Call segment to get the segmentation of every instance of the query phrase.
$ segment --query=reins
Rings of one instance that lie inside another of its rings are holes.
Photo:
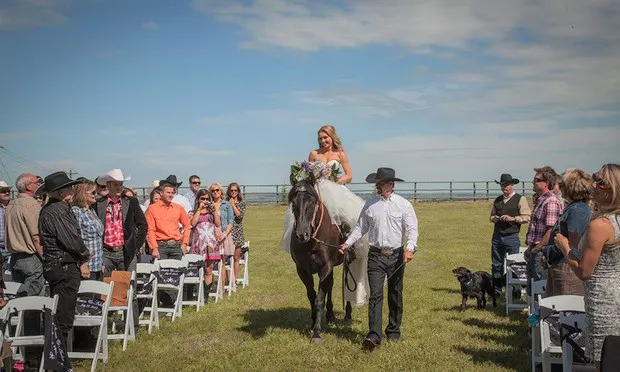
[[[312,220],[314,224],[319,207],[321,211],[318,224],[315,228],[314,232],[311,237],[314,241],[329,248],[339,249],[342,247],[338,245],[329,244],[321,240],[316,237],[322,225],[324,214],[325,207],[321,197],[320,192],[317,186],[317,190],[316,188],[318,199],[315,208]],[[350,292],[355,292],[357,288],[357,281],[355,277],[352,273],[349,268],[349,252],[347,249],[345,253],[343,265],[344,283]],[[350,285],[349,279],[353,280],[353,286]],[[337,226],[339,231],[340,231],[340,227]]]

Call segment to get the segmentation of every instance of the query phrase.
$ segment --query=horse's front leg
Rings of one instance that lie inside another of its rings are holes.
[[[312,336],[311,340],[313,343],[317,343],[321,342],[320,331],[321,333],[321,324],[324,312],[326,295],[327,295],[333,286],[333,275],[332,268],[328,266],[324,266],[319,272],[319,276],[320,280],[319,285],[319,290],[314,303],[314,312],[316,315],[312,331]]]
[[[333,309],[332,295],[333,291],[333,270],[329,275],[331,278],[332,285],[330,285],[327,293],[326,310],[326,319],[327,323],[331,323],[335,321],[336,319]]]
[[[310,303],[311,314],[312,320],[312,326],[316,322],[317,316],[315,309],[315,303],[317,294],[314,288],[314,281],[313,274],[305,271],[298,266],[297,267],[297,271],[298,275],[306,288],[307,296]]]
[[[350,301],[347,301],[346,304],[345,310],[345,314],[344,321],[347,322],[352,322],[352,306]]]

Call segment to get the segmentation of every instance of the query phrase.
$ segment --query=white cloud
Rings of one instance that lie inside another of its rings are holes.
[[[18,30],[23,29],[58,25],[66,23],[68,20],[67,11],[70,5],[70,0],[9,0],[5,6],[0,5],[0,29]]]
[[[157,30],[161,27],[156,22],[152,21],[150,21],[142,23],[142,27],[143,29],[152,30]]]

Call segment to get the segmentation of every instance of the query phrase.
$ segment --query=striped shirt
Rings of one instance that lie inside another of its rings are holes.
[[[80,227],[80,233],[85,245],[89,250],[91,254],[89,262],[89,267],[90,271],[97,272],[102,271],[103,241],[104,228],[102,223],[96,214],[91,210],[87,208],[82,208],[74,205],[71,209],[77,220]]]
[[[526,237],[526,243],[528,246],[533,245],[537,245],[542,239],[547,230],[551,229],[555,225],[563,211],[563,205],[553,192],[549,191],[536,200],[532,214],[530,223]]]

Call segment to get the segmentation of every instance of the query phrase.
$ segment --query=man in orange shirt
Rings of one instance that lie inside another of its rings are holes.
[[[185,253],[189,240],[191,228],[189,218],[185,210],[178,204],[172,203],[175,193],[175,186],[169,183],[162,183],[163,189],[160,200],[149,206],[146,212],[146,218],[148,226],[147,241],[150,247],[154,247],[151,254],[156,258],[163,259],[176,259],[180,260]],[[183,226],[182,233],[179,224]]]

